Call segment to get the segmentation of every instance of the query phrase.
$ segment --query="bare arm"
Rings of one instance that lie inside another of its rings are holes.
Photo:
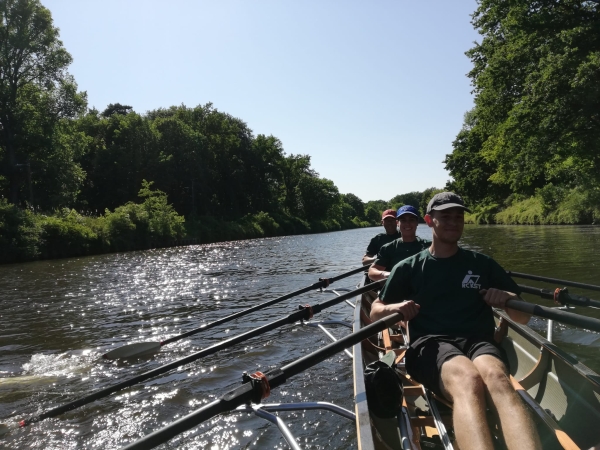
[[[513,299],[522,300],[518,295],[514,293],[493,288],[480,290],[480,292],[483,296],[484,301],[491,307],[500,308],[504,309],[510,318],[517,323],[527,324],[531,318],[531,314],[519,311],[506,307],[506,302]]]
[[[377,281],[388,278],[390,274],[390,272],[386,271],[384,266],[373,264],[369,269],[368,274],[369,278],[373,281]]]
[[[409,300],[400,303],[386,304],[382,302],[378,297],[371,305],[371,309],[370,316],[372,320],[378,320],[398,312],[402,313],[405,321],[410,320],[417,315],[420,306],[413,301]]]
[[[363,265],[367,265],[371,264],[376,260],[376,256],[368,255],[370,254],[365,254],[362,259],[362,261]]]

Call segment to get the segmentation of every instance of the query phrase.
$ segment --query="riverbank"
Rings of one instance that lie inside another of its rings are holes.
[[[139,204],[129,203],[111,212],[107,210],[104,215],[95,217],[81,215],[77,211],[66,208],[51,215],[39,214],[18,208],[5,202],[0,202],[0,264],[101,254],[107,253],[229,241],[267,237],[317,233],[373,226],[356,218],[346,221],[333,219],[308,221],[290,215],[261,213],[247,215],[235,221],[228,221],[209,216],[200,216],[187,219],[179,215],[168,205],[150,201]]]
[[[475,224],[531,225],[593,225],[600,224],[600,193],[593,190],[584,191],[579,189],[565,190],[549,184],[544,188],[538,190],[535,196],[524,198],[515,196],[507,199],[503,205],[496,203],[477,205],[472,209],[472,213],[465,216],[466,223]]]

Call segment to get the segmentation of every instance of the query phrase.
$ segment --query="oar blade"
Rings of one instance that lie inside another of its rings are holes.
[[[119,359],[125,359],[143,356],[145,356],[156,353],[160,350],[161,346],[160,342],[141,342],[137,343],[129,344],[111,351],[103,355],[103,358],[112,360]]]
[[[0,424],[0,436],[2,436],[10,431],[10,427],[8,425],[4,424]]]

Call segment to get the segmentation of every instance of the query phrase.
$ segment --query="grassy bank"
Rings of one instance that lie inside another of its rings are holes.
[[[37,214],[27,210],[23,210],[0,200],[0,263],[8,263],[126,251],[178,245],[183,242],[208,243],[244,239],[322,232],[370,226],[369,222],[362,222],[356,218],[345,222],[330,220],[308,222],[299,218],[286,215],[270,215],[263,212],[243,217],[233,222],[207,216],[200,216],[186,220],[175,212],[166,202],[166,197],[151,195],[142,203],[129,203],[97,217],[84,216],[74,210],[64,209],[51,215]]]
[[[559,188],[550,184],[542,189],[538,189],[535,196],[527,198],[512,197],[507,200],[504,205],[494,204],[477,205],[472,209],[472,213],[465,216],[466,223],[483,224],[555,225],[600,224],[600,192],[594,190],[568,189]]]

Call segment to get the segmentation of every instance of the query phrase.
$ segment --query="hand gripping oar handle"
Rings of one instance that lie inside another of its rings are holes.
[[[312,310],[313,314],[353,297],[372,290],[383,287],[385,280],[378,282],[372,283],[323,303],[322,305],[318,304],[311,307],[305,307],[283,318],[221,342],[185,357],[159,367],[98,391],[79,399],[58,407],[49,410],[39,415],[21,421],[19,425],[24,426],[50,417],[54,417],[109,395],[113,393],[164,373],[178,367],[215,353],[219,351],[287,324],[294,323],[301,320],[308,320]]]
[[[556,303],[564,305],[572,305],[596,308],[600,308],[600,301],[581,296],[570,294],[566,288],[558,288],[554,290],[550,290],[522,285],[518,285],[522,292],[540,296],[542,298],[554,300]]]
[[[302,294],[309,291],[321,288],[326,287],[336,281],[369,269],[364,267],[360,267],[332,278],[327,279],[323,279],[311,285],[277,298],[246,309],[230,315],[223,318],[197,328],[165,340],[160,343],[161,346],[165,345],[207,330],[235,319],[291,298]]]
[[[575,282],[553,278],[546,277],[528,274],[510,271],[506,271],[507,274],[514,277],[538,281],[554,283],[560,285],[580,288],[589,290],[600,291],[600,286],[590,284]]]
[[[572,325],[594,331],[600,332],[600,320],[593,318],[555,309],[545,307],[535,304],[525,302],[518,300],[508,300],[505,305],[512,309],[520,311],[541,317]]]
[[[228,392],[219,399],[164,427],[123,448],[123,450],[139,450],[153,448],[213,417],[221,413],[229,411],[243,404],[253,402],[258,403],[265,396],[264,379],[270,390],[283,384],[291,377],[301,373],[344,349],[356,344],[384,329],[390,327],[404,318],[400,312],[379,320],[349,335],[291,363],[278,369],[267,372],[259,382],[248,382]]]

